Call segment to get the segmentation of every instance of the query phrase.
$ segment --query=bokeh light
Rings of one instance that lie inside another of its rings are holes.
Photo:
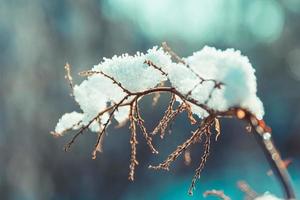
[[[103,12],[111,19],[118,20],[125,18],[138,25],[140,31],[148,37],[153,39],[164,38],[168,39],[173,38],[177,38],[189,43],[208,41],[214,41],[226,38],[227,43],[233,43],[242,40],[237,35],[247,32],[253,36],[253,40],[258,42],[265,43],[271,42],[279,38],[282,32],[285,18],[283,10],[278,2],[271,0],[262,1],[258,0],[248,2],[244,1],[238,1],[234,0],[230,1],[204,0],[200,3],[196,0],[189,0],[176,2],[169,0],[164,1],[154,0],[137,1],[133,0],[113,0],[109,1],[104,1],[102,5]]]

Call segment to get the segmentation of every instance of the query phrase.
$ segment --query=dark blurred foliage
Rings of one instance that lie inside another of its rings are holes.
[[[88,133],[81,137],[69,153],[62,152],[63,145],[70,139],[71,135],[56,140],[49,134],[62,114],[79,108],[69,95],[69,88],[64,79],[64,64],[68,61],[73,67],[74,75],[100,62],[102,57],[110,57],[116,54],[143,51],[166,40],[180,55],[186,56],[208,44],[222,49],[232,47],[241,50],[243,54],[248,56],[257,71],[258,93],[264,103],[266,112],[265,119],[273,129],[274,139],[284,158],[290,158],[294,160],[289,168],[299,197],[300,179],[300,45],[300,3],[296,0],[277,1],[271,0],[240,1],[236,0],[224,1],[202,1],[190,0],[181,2],[150,0],[141,1],[125,0],[98,1],[91,0],[0,0],[0,199],[15,200],[48,200],[141,199],[202,199],[202,192],[209,189],[221,189],[234,199],[242,199],[242,193],[236,187],[237,180],[246,180],[258,193],[269,191],[280,196],[281,190],[275,178],[266,175],[269,167],[252,136],[245,132],[245,124],[235,120],[222,120],[222,134],[218,142],[214,142],[210,158],[193,197],[188,196],[187,192],[194,170],[199,162],[202,151],[201,145],[197,145],[192,148],[192,166],[185,166],[181,157],[168,172],[147,170],[147,165],[160,162],[190,134],[191,128],[184,115],[178,118],[172,128],[172,133],[164,140],[156,139],[154,143],[159,147],[160,152],[158,156],[150,154],[141,137],[138,147],[138,157],[140,164],[136,172],[136,180],[133,184],[127,180],[129,160],[129,132],[127,128],[118,129],[110,128],[104,144],[104,152],[95,160],[91,160],[91,152],[97,135]],[[168,97],[164,95],[157,107],[151,108],[150,98],[143,101],[142,105],[148,128],[153,127],[162,115]],[[79,84],[82,79],[75,75],[75,81]]]

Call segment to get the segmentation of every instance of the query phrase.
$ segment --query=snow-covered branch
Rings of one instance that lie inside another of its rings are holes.
[[[202,136],[205,136],[204,154],[196,171],[189,192],[192,192],[209,155],[211,135],[216,131],[216,140],[220,133],[220,118],[229,116],[247,120],[255,130],[264,138],[268,136],[266,140],[270,141],[270,129],[262,120],[264,113],[263,104],[257,96],[255,71],[247,57],[243,56],[240,52],[233,49],[221,50],[206,46],[201,50],[186,58],[181,58],[164,43],[162,48],[154,47],[145,53],[138,52],[133,56],[126,54],[119,56],[114,56],[110,59],[106,58],[99,64],[94,66],[91,70],[85,71],[79,74],[88,78],[80,84],[74,85],[71,77],[70,66],[66,65],[67,78],[71,87],[75,101],[79,104],[81,111],[64,114],[57,124],[55,131],[51,133],[58,137],[71,130],[77,130],[71,141],[67,144],[65,149],[69,150],[71,146],[84,131],[88,129],[98,134],[92,156],[95,160],[97,152],[102,150],[101,144],[107,128],[114,118],[122,126],[129,120],[131,133],[130,141],[131,147],[131,158],[129,179],[134,181],[134,171],[138,162],[136,158],[137,133],[139,128],[152,153],[158,153],[152,142],[152,137],[159,133],[162,139],[170,123],[182,112],[186,112],[189,120],[196,128],[183,144],[178,146],[162,163],[149,168],[168,170],[171,164],[175,160],[193,144],[201,142]],[[169,94],[170,98],[169,104],[162,118],[152,132],[148,132],[140,112],[139,101],[146,96],[154,94],[153,105],[157,102],[161,93]],[[273,153],[278,151],[273,147]],[[278,162],[282,161],[278,156]],[[198,121],[195,116],[198,116]]]

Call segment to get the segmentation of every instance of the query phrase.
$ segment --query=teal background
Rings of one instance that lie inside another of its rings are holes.
[[[192,148],[192,166],[185,166],[181,157],[173,165],[169,172],[148,170],[146,166],[162,161],[179,144],[187,138],[192,129],[184,115],[179,117],[173,125],[172,134],[167,136],[165,140],[155,139],[154,143],[160,151],[159,155],[151,155],[144,141],[140,138],[137,157],[140,163],[136,171],[136,180],[132,183],[127,180],[129,161],[129,131],[127,127],[120,129],[109,128],[104,144],[104,151],[95,161],[90,158],[96,135],[92,133],[86,134],[80,138],[69,153],[62,152],[63,145],[70,139],[72,134],[55,140],[50,134],[62,113],[80,109],[69,95],[69,88],[64,79],[64,65],[67,61],[72,65],[75,83],[80,83],[83,79],[75,74],[89,68],[101,61],[102,57],[112,57],[126,52],[132,54],[138,51],[144,51],[165,41],[180,55],[187,56],[208,44],[221,49],[232,48],[241,50],[242,54],[247,55],[256,70],[258,86],[258,95],[264,103],[266,113],[265,120],[273,129],[273,137],[284,158],[291,158],[294,162],[288,167],[297,193],[300,197],[300,40],[300,1],[296,0],[226,0],[187,0],[183,1],[159,0],[109,0],[105,1],[87,0],[0,0],[0,199],[15,200],[74,200],[117,199],[127,200],[154,199],[178,199],[183,200],[202,199],[202,193],[209,189],[220,189],[233,199],[242,199],[243,194],[236,186],[237,181],[244,180],[259,193],[269,191],[281,197],[281,190],[275,177],[265,175],[270,168],[253,137],[245,132],[245,124],[236,120],[221,120],[222,134],[218,142],[213,142],[210,157],[193,196],[188,196],[187,191],[203,150],[199,143]],[[141,106],[149,129],[155,126],[164,111],[168,97],[163,95],[157,107],[151,108],[150,98],[143,101]]]

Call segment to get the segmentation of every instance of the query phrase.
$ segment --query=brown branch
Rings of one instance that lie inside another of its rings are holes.
[[[168,46],[166,42],[163,42],[162,45],[164,51],[168,53],[169,53],[169,54],[171,57],[172,58],[177,62],[179,63],[186,64],[181,57],[180,57]]]
[[[67,62],[64,67],[65,69],[65,74],[66,72],[65,77],[65,78],[68,82],[72,92],[71,93],[71,94],[69,95],[74,96],[73,91],[74,93],[73,89],[74,91],[73,79],[71,75],[71,67],[68,62]]]
[[[158,169],[169,170],[170,164],[178,158],[191,144],[195,143],[195,139],[200,137],[206,130],[209,126],[210,127],[213,122],[213,118],[209,117],[204,120],[206,122],[201,123],[201,124],[197,129],[197,130],[193,132],[192,136],[189,138],[182,144],[177,147],[175,151],[168,156],[166,160],[159,164],[160,165],[154,166],[150,165],[149,168],[154,169]]]
[[[173,59],[184,65],[199,79],[197,84],[193,86],[191,90],[186,94],[182,94],[174,88],[160,86],[143,91],[137,92],[131,92],[125,88],[122,84],[110,76],[101,71],[86,71],[79,74],[86,76],[96,74],[100,74],[111,80],[127,94],[123,99],[116,104],[101,111],[75,134],[70,142],[66,145],[65,150],[69,149],[79,135],[83,133],[94,121],[99,119],[105,112],[110,112],[108,119],[99,132],[93,153],[93,158],[96,158],[96,153],[101,150],[101,141],[108,125],[111,121],[115,111],[121,106],[130,106],[130,113],[129,115],[131,134],[130,142],[131,146],[131,157],[129,179],[134,181],[134,172],[135,168],[138,163],[136,157],[136,147],[137,143],[136,134],[136,125],[139,126],[148,144],[153,152],[155,150],[152,144],[152,139],[148,134],[143,121],[140,115],[138,105],[136,100],[152,93],[159,94],[163,92],[170,93],[172,96],[169,106],[160,122],[153,132],[155,133],[160,131],[162,138],[169,123],[174,120],[175,116],[184,110],[187,110],[189,118],[193,125],[196,121],[192,116],[191,104],[200,107],[210,114],[203,120],[199,126],[185,142],[177,147],[175,151],[170,154],[162,163],[157,166],[150,166],[148,168],[169,170],[170,164],[174,161],[193,144],[201,141],[201,136],[206,133],[205,149],[199,166],[196,170],[189,192],[191,193],[195,187],[195,183],[204,167],[209,154],[210,140],[211,133],[209,128],[214,124],[218,136],[220,131],[219,123],[216,117],[237,117],[238,119],[245,120],[251,124],[252,128],[255,132],[255,137],[263,150],[275,174],[279,180],[288,199],[295,199],[295,195],[291,185],[289,176],[282,160],[280,155],[273,142],[271,136],[271,129],[265,125],[264,121],[258,119],[251,113],[246,110],[239,108],[232,108],[223,112],[219,112],[210,108],[207,104],[211,98],[215,89],[220,89],[223,83],[213,79],[206,79],[200,76],[196,71],[174,52],[168,47],[166,43],[162,43],[163,49],[170,54]],[[207,100],[202,103],[191,97],[192,91],[205,81],[213,82],[214,86],[208,96]],[[156,65],[151,60],[146,60],[145,63],[157,70],[161,72],[163,76],[169,76],[162,68]],[[67,63],[65,68],[70,87],[74,88],[70,71],[70,67]],[[175,97],[181,98],[182,102],[174,111],[173,108]],[[130,96],[134,97],[130,103],[124,103]]]
[[[107,108],[102,111],[100,111],[91,121],[90,120],[88,124],[79,129],[79,130],[72,138],[64,147],[64,151],[69,151],[69,150],[74,143],[78,137],[79,135],[83,134],[84,131],[89,128],[90,125],[96,120],[101,117],[104,113],[108,112],[113,109],[114,109],[115,105],[114,105],[112,106],[111,106]],[[123,106],[127,106],[130,104],[127,103],[119,105],[119,107]],[[126,100],[128,97],[130,96],[126,96]]]
[[[195,190],[195,184],[197,179],[200,179],[200,176],[203,169],[207,161],[207,159],[210,153],[210,139],[211,133],[209,129],[211,128],[209,127],[207,127],[206,134],[205,133],[206,137],[205,145],[204,143],[205,148],[204,152],[201,158],[201,161],[199,167],[195,170],[195,174],[192,180],[191,187],[190,185],[189,192],[188,192],[191,196],[193,193],[194,188]]]
[[[152,67],[156,69],[161,72],[162,75],[167,76],[169,75],[160,67],[159,67],[153,63],[153,62],[149,60],[145,60],[144,63],[144,64],[148,64],[147,65]]]
[[[191,105],[189,103],[185,102],[184,102],[186,110],[188,114],[188,118],[190,121],[190,122],[192,125],[197,123],[196,119],[193,117],[193,113],[191,107]]]
[[[154,135],[160,132],[160,137],[163,138],[164,138],[165,132],[170,122],[175,119],[175,118],[178,114],[182,112],[186,109],[183,103],[181,104],[180,104],[176,110],[171,109],[170,110],[168,106],[168,108],[165,113],[165,114],[153,131],[151,134]]]
[[[216,141],[217,141],[219,136],[220,136],[221,132],[221,128],[219,119],[217,118],[215,118],[215,122],[214,125],[216,133],[215,140]]]
[[[209,113],[210,114],[216,113],[215,112],[214,110],[210,108],[206,105],[202,103],[200,103],[196,100],[191,97],[186,97],[186,96],[182,94],[174,88],[172,87],[156,87],[158,88],[154,88],[139,92],[131,93],[131,95],[143,96],[157,92],[167,92],[173,94],[177,96],[181,99],[191,103],[203,109]]]
[[[137,159],[136,158],[136,146],[138,143],[136,137],[136,126],[134,116],[134,106],[135,102],[133,102],[130,107],[130,112],[129,117],[130,123],[131,135],[130,140],[131,150],[130,163],[129,170],[130,168],[129,175],[128,179],[132,181],[134,181],[135,168],[138,163]]]
[[[120,102],[115,105],[114,106],[110,114],[108,119],[103,126],[103,127],[97,138],[97,141],[95,145],[94,149],[92,153],[92,159],[96,159],[96,155],[98,150],[99,150],[99,146],[102,136],[106,130],[106,129],[112,118],[114,113],[123,102],[127,99],[128,99],[129,96],[127,94]]]
[[[153,154],[158,154],[158,152],[154,147],[152,143],[152,139],[149,135],[147,131],[145,126],[144,125],[144,121],[141,117],[141,116],[138,105],[137,98],[135,101],[135,106],[136,120],[139,127],[147,143],[147,144],[151,150]]]
[[[163,125],[168,119],[170,115],[173,111],[173,106],[176,100],[175,96],[176,95],[172,94],[169,104],[162,118],[159,122],[158,124],[151,133],[152,135],[156,135],[161,129]],[[161,136],[162,138],[162,135]]]
[[[283,166],[284,165],[279,152],[276,148],[275,145],[272,140],[271,132],[271,128],[267,126],[263,120],[259,120],[251,113],[245,110],[238,108],[239,109],[235,109],[237,117],[251,123],[252,128],[255,132],[254,133],[255,138],[258,143],[263,150],[268,161],[274,173],[278,179],[281,184],[284,193],[287,199],[293,200],[296,199],[295,193],[292,186],[289,174],[286,168],[281,166]]]
[[[92,155],[93,159],[95,159],[96,158],[96,152],[102,152],[103,150],[102,146],[104,138],[104,134],[101,135],[101,131],[100,131],[98,133],[98,137],[100,137],[100,138],[99,142],[96,148],[96,151],[92,153],[95,153],[95,154]],[[99,119],[98,122],[99,120],[99,124],[100,130],[101,130],[101,124]]]

